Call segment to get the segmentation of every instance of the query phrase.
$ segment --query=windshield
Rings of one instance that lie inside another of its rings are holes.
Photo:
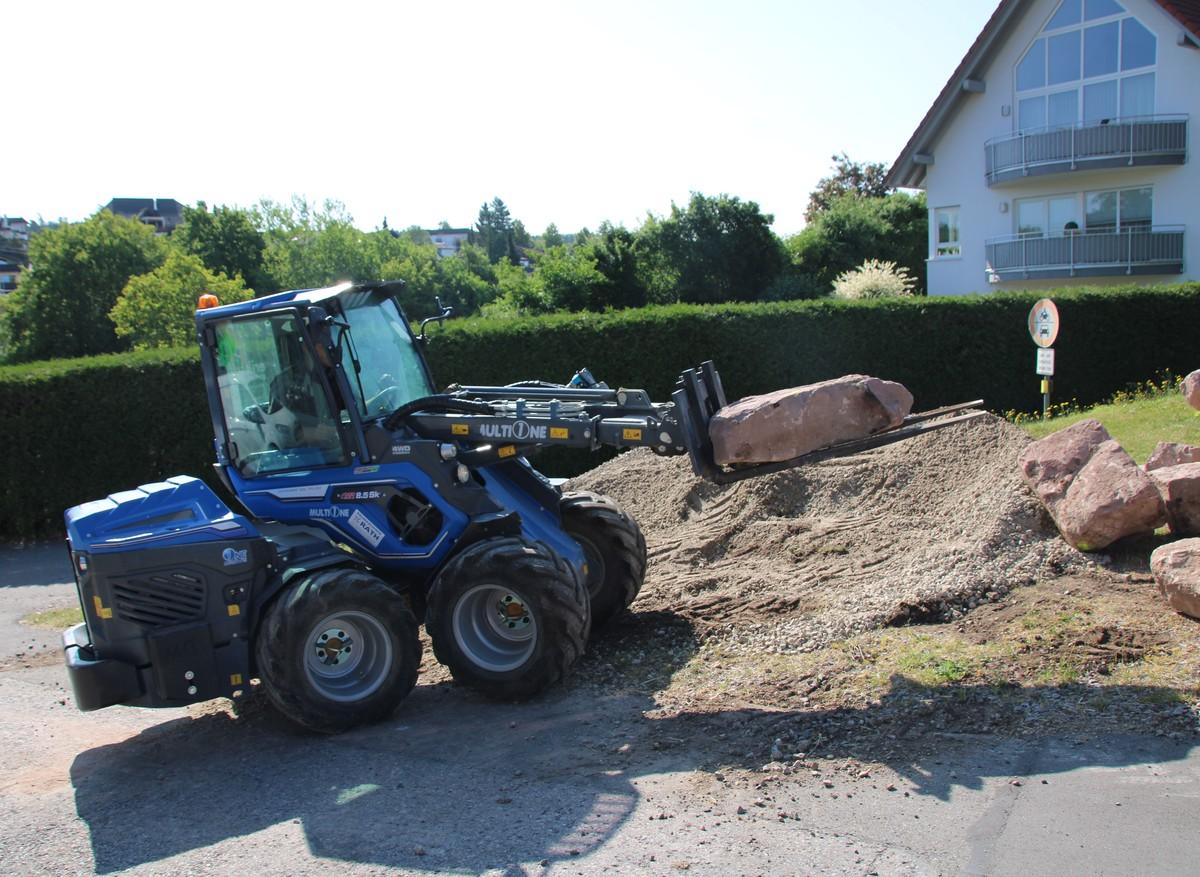
[[[343,344],[344,355],[343,364],[361,415],[366,419],[388,414],[405,403],[432,393],[421,358],[403,317],[394,300],[377,294],[347,295],[343,300],[346,318],[353,331]],[[349,355],[351,348],[356,355],[361,370],[356,381]]]
[[[284,470],[346,463],[337,417],[329,404],[318,370],[304,337],[299,316],[293,310],[249,319],[228,320],[215,324],[217,381],[229,443],[231,462],[244,477]]]

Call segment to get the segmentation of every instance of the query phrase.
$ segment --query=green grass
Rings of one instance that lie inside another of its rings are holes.
[[[1169,386],[1164,392],[1161,386],[1153,389],[1144,388],[1128,393],[1119,393],[1111,403],[1055,416],[1045,422],[1022,416],[1016,421],[1036,440],[1085,419],[1094,418],[1100,421],[1114,438],[1140,463],[1144,463],[1159,441],[1200,445],[1200,413],[1190,407],[1178,389]]]
[[[73,626],[83,621],[82,613],[79,606],[75,605],[70,607],[46,610],[33,613],[21,619],[21,623],[30,626],[40,628],[62,630]]]

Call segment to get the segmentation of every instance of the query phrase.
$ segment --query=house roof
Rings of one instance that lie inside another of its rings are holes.
[[[1015,24],[1031,0],[1001,0],[989,19],[894,162],[885,179],[887,186],[920,188],[925,178],[925,165],[915,159],[930,148],[953,113],[966,89],[966,81],[978,78]],[[1200,0],[1155,0],[1161,8],[1177,20],[1187,33],[1189,41],[1200,48]]]
[[[182,217],[182,205],[174,199],[170,198],[153,199],[149,198],[113,198],[104,208],[117,215],[137,218],[146,217],[159,217],[169,220],[171,225],[178,224]]]

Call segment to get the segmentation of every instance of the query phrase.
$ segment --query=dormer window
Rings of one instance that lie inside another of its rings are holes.
[[[1069,127],[1080,123],[1099,124],[1153,114],[1156,53],[1156,36],[1114,0],[1063,0],[1042,31],[1015,67],[1018,130],[1028,133],[1049,127]]]

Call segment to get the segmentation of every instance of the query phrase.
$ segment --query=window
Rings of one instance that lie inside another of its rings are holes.
[[[1016,202],[1017,231],[1019,235],[1026,237],[1062,236],[1078,230],[1081,226],[1080,197],[1076,194],[1044,198],[1022,199]]]
[[[269,472],[346,463],[346,456],[341,439],[338,421],[331,407],[319,371],[307,345],[297,312],[291,311],[220,322],[215,327],[218,346],[217,356],[218,386],[229,443],[230,462],[244,476],[251,477]]]
[[[1044,34],[1033,42],[1014,70],[1017,95],[1016,123],[1021,131],[1072,126],[1081,122],[1093,124],[1123,118],[1154,114],[1154,72],[1147,70],[1156,64],[1156,36],[1114,0],[1063,0],[1044,28]]]
[[[1152,223],[1152,187],[1138,187],[1119,190],[1109,190],[1016,200],[1014,209],[1017,234],[1022,237],[1061,237],[1076,234],[1101,234],[1150,227]]]
[[[1089,233],[1131,230],[1135,228],[1149,228],[1152,224],[1152,187],[1140,187],[1121,190],[1111,190],[1086,193],[1086,228]]]
[[[959,207],[946,207],[934,209],[935,246],[934,251],[934,258],[956,257],[961,255],[959,224]]]

